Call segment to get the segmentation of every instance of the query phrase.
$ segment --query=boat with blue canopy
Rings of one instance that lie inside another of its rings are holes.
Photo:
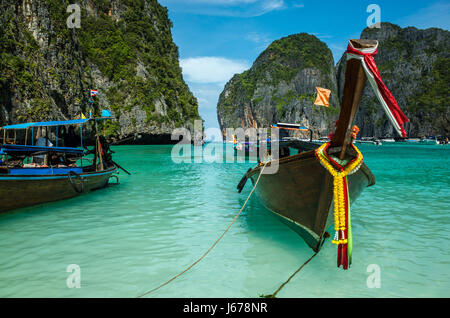
[[[0,127],[0,212],[8,211],[38,204],[66,199],[107,186],[109,181],[113,177],[118,181],[117,173],[119,168],[125,170],[112,160],[112,151],[104,136],[97,133],[97,121],[111,119],[110,115],[97,118],[87,118],[59,121],[35,122],[10,125]],[[90,145],[84,144],[83,131],[83,126],[90,123],[95,129],[95,138],[90,141]]]

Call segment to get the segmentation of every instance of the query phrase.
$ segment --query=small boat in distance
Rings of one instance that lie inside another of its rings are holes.
[[[103,136],[97,134],[92,150],[83,145],[82,126],[90,122],[97,126],[97,121],[111,118],[87,118],[73,120],[27,123],[0,127],[3,132],[3,139],[0,148],[0,212],[8,211],[38,204],[70,198],[89,191],[105,187],[111,177],[119,178],[114,174],[120,168],[127,172],[112,160],[113,152]],[[76,136],[74,126],[79,125],[80,136]],[[14,138],[8,138],[8,132],[14,131]],[[17,139],[22,139],[23,144],[17,144]],[[51,133],[52,127],[57,128]],[[22,131],[21,136],[16,131]],[[68,125],[68,131],[64,128]],[[82,164],[88,162],[87,166]]]
[[[259,158],[259,150],[260,142],[256,141],[246,140],[238,140],[238,139],[234,134],[233,137],[233,145],[234,155],[237,156],[241,156],[247,159],[255,159]],[[270,138],[267,138],[267,144],[270,145]]]
[[[247,158],[252,156],[255,158],[259,158],[260,154],[260,146],[262,145],[270,151],[271,145],[272,137],[270,137],[265,140],[260,141],[259,135],[257,137],[257,141],[239,141],[235,135],[233,135],[233,144],[234,154],[238,156],[244,156]],[[306,127],[297,124],[281,123],[277,123],[270,126],[273,129],[279,129],[278,142],[283,144],[290,143],[289,141],[296,140],[303,140],[305,139],[295,138],[289,137],[288,132],[309,132],[309,137],[308,141],[312,143],[312,130]]]
[[[377,146],[382,145],[382,141],[374,137],[363,137],[360,139],[355,139],[354,141],[355,143],[372,144]]]
[[[425,144],[438,145],[439,143],[439,142],[436,136],[432,136],[430,137],[424,137],[420,138],[420,143]]]

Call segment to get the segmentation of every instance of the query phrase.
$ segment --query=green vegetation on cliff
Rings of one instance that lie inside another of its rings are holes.
[[[411,97],[410,98],[410,103],[407,108],[412,111],[417,111],[427,106],[431,112],[442,112],[448,109],[449,105],[450,93],[449,87],[450,79],[450,58],[439,57],[433,64],[431,74],[424,79],[422,92]]]
[[[426,135],[448,135],[450,131],[450,105],[448,101],[450,97],[450,92],[448,84],[450,80],[450,59],[448,55],[450,48],[450,32],[436,28],[421,30],[414,27],[402,28],[396,25],[384,22],[379,30],[367,28],[361,33],[361,38],[370,39],[375,39],[379,41],[379,50],[375,59],[383,80],[392,92],[400,106],[410,120],[407,126],[407,134],[412,137],[420,137]],[[356,118],[363,135],[390,136],[392,129],[370,88],[366,87],[361,101],[360,112]]]
[[[19,107],[8,117],[18,120],[42,120],[57,116],[52,110],[56,107],[67,116],[74,116],[74,112],[64,108],[69,104],[71,109],[85,111],[89,88],[98,88],[103,95],[102,106],[111,108],[118,115],[128,116],[132,124],[137,121],[130,112],[132,108],[137,107],[145,112],[147,125],[154,127],[167,124],[172,127],[178,127],[199,118],[197,101],[183,80],[178,60],[178,48],[173,42],[171,34],[172,23],[169,19],[167,9],[154,0],[78,1],[81,8],[81,28],[69,29],[66,22],[69,15],[66,11],[67,7],[73,1],[63,0],[46,0],[44,1],[31,1],[32,18],[39,21],[39,29],[31,31],[29,21],[20,4],[11,2],[1,11],[0,26],[0,88],[5,94],[29,105],[28,110],[24,107]],[[58,93],[62,98],[55,98],[49,87],[59,86]],[[45,36],[49,41],[37,41],[32,33]],[[117,133],[122,126],[112,125],[109,133]],[[163,105],[163,110],[157,108],[157,104]],[[0,121],[6,120],[0,116]]]
[[[327,45],[314,36],[306,33],[301,33],[282,38],[271,43],[267,49],[261,53],[254,63],[252,68],[240,74],[235,75],[229,83],[233,83],[233,89],[230,96],[222,100],[225,111],[232,112],[234,103],[236,92],[245,92],[245,101],[250,102],[254,96],[257,85],[267,85],[275,87],[282,81],[289,83],[298,75],[301,70],[309,68],[315,69],[320,71],[322,77],[324,77],[328,87],[332,86],[332,78],[328,76],[333,65],[333,57]],[[284,105],[291,102],[295,98],[302,100],[304,96],[291,91],[285,96],[277,96],[274,100],[278,110],[283,113]],[[257,98],[252,100],[255,105],[261,100]]]
[[[276,85],[281,81],[290,82],[302,69],[311,68],[319,69],[324,74],[328,74],[329,61],[333,59],[331,53],[326,44],[322,42],[314,36],[304,33],[300,33],[279,39],[271,43],[267,49],[259,56],[250,70],[246,71],[238,76],[236,85],[241,86],[247,93],[247,98],[253,96],[257,83],[264,83],[270,85]]]
[[[129,0],[121,2],[128,8],[117,23],[108,16],[108,1],[96,2],[97,16],[90,16],[83,10],[83,27],[88,31],[81,34],[80,42],[84,52],[100,69],[104,75],[114,82],[121,82],[121,92],[133,92],[127,105],[118,106],[126,96],[117,96],[117,89],[108,90],[108,95],[116,109],[129,109],[134,106],[140,106],[147,114],[147,120],[150,122],[154,120],[165,121],[171,120],[176,122],[176,126],[181,126],[188,118],[199,119],[197,102],[182,79],[181,72],[178,62],[178,49],[172,40],[170,29],[172,25],[168,17],[167,9],[158,5],[156,1]],[[169,109],[166,117],[154,116],[155,102],[162,96]],[[145,65],[145,77],[136,74],[136,64]],[[146,12],[145,4],[150,4],[149,9],[154,17],[151,17]],[[181,115],[176,109],[180,105]]]
[[[38,44],[31,34],[20,20],[11,12],[7,11],[0,17],[0,92],[4,93],[10,90],[16,90],[26,94],[31,101],[37,106],[33,109],[29,108],[25,108],[18,115],[18,120],[25,120],[29,117],[37,119],[37,115],[44,120],[49,118],[51,110],[51,102],[41,94],[43,87],[43,83],[37,68],[37,62],[41,56]],[[2,104],[4,99],[2,95]]]
[[[229,127],[267,127],[278,121],[301,123],[314,129],[314,134],[324,133],[335,120],[339,109],[339,102],[336,98],[337,94],[337,89],[333,57],[329,48],[315,36],[303,33],[288,36],[272,42],[257,58],[250,69],[240,74],[235,75],[226,85],[224,90],[220,96],[217,108],[220,128]],[[317,86],[326,87],[332,90],[331,107],[323,107],[313,106]]]

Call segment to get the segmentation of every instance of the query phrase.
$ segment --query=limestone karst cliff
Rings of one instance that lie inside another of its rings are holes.
[[[195,119],[200,119],[197,101],[183,80],[178,58],[178,47],[172,42],[171,28],[172,24],[168,17],[167,9],[154,0],[81,0],[76,2],[80,8],[80,28],[69,28],[67,22],[73,11],[67,10],[71,0],[3,0],[0,5],[0,125],[29,121],[73,119],[81,113],[98,112],[102,109],[111,109],[117,119],[106,126],[107,134],[121,139],[140,134],[139,143],[167,142],[171,132],[175,127],[190,126]],[[99,93],[90,103],[89,89],[97,89]]]
[[[414,27],[402,28],[390,23],[382,23],[380,28],[366,28],[361,35],[361,39],[373,39],[379,41],[379,48],[375,60],[383,80],[396,99],[400,107],[411,121],[405,124],[405,129],[409,137],[418,137],[434,135],[450,135],[450,129],[450,31],[434,28],[420,30]],[[366,84],[361,100],[360,107],[354,122],[361,128],[360,136],[393,137],[398,137],[394,131],[369,84]],[[339,95],[342,98],[345,64],[345,59],[341,58],[338,64],[336,73],[338,77]]]
[[[340,106],[337,91],[337,85],[333,57],[331,52],[327,45],[314,36],[304,33],[289,36],[275,41],[263,52],[258,57],[250,69],[241,74],[235,75],[226,85],[220,96],[217,107],[218,117],[221,130],[224,134],[226,128],[245,128],[252,127],[256,128],[267,127],[277,122],[299,123],[311,128],[316,136],[328,134],[329,128],[337,118]],[[331,89],[330,107],[313,106],[317,86]]]
[[[226,85],[219,99],[217,110],[219,123],[223,132],[225,128],[267,127],[276,122],[299,123],[313,129],[315,137],[326,136],[334,129],[334,123],[338,116],[344,83],[345,60],[344,55],[335,67],[331,53],[327,45],[311,35],[303,33],[286,37],[273,42],[256,60],[250,69],[241,74],[236,74]],[[404,126],[409,137],[418,137],[434,135],[450,135],[450,68],[450,31],[434,28],[422,30],[412,27],[404,28],[388,23],[382,23],[381,28],[365,29],[361,35],[361,39],[374,39],[379,41],[378,53],[375,59],[383,80],[395,97],[400,107],[411,121]],[[395,133],[372,89],[367,82],[354,123],[361,128],[359,136],[398,137]],[[315,85],[331,89],[331,108],[313,106]]]

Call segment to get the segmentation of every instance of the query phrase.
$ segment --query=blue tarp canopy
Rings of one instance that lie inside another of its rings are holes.
[[[0,153],[23,152],[29,153],[38,152],[49,152],[70,153],[83,155],[84,151],[82,148],[58,147],[33,146],[24,145],[6,144],[2,144],[4,145],[0,145]]]
[[[25,129],[31,127],[55,126],[70,125],[83,124],[90,120],[91,119],[88,118],[84,119],[80,119],[64,121],[53,121],[43,122],[27,123],[11,125],[1,127],[1,128],[6,130],[11,129]]]
[[[54,167],[48,168],[38,168],[34,167],[32,168],[15,168],[9,169],[9,174],[12,175],[52,175],[65,174],[65,175],[70,171],[77,172],[75,173],[81,174],[83,170],[81,167],[70,167],[52,168]]]

